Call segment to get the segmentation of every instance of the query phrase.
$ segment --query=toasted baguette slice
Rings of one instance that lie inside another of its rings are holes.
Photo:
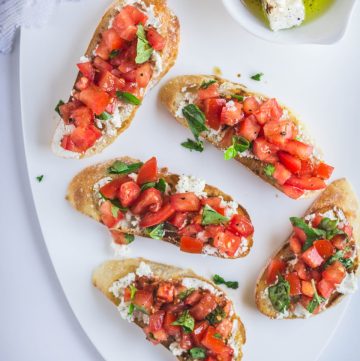
[[[314,214],[324,214],[335,209],[341,210],[348,224],[352,226],[353,252],[353,266],[347,272],[359,276],[360,250],[360,212],[358,200],[354,191],[348,181],[344,178],[335,181],[331,183],[312,205],[304,215],[307,216]],[[306,312],[298,312],[298,315],[290,312],[284,316],[279,313],[272,305],[267,295],[266,290],[268,286],[266,282],[267,273],[267,269],[269,262],[259,279],[256,286],[255,298],[258,309],[265,315],[271,318],[284,318],[288,319],[299,318],[306,318],[312,315]],[[272,259],[280,259],[288,262],[294,258],[294,254],[290,248],[289,239],[284,245],[276,254]],[[339,302],[345,295],[336,290],[331,295],[324,307],[314,313],[314,315],[325,310]],[[349,293],[355,290],[357,287],[355,278],[352,278],[352,289]]]
[[[117,159],[111,160],[100,164],[88,167],[75,176],[69,185],[66,197],[73,207],[84,214],[94,218],[96,221],[101,222],[101,217],[99,209],[99,190],[93,189],[102,180],[106,178],[115,179],[120,176],[108,173],[108,168],[116,161],[121,161],[128,164],[140,162],[138,160],[127,157]],[[252,235],[243,238],[237,254],[231,257],[212,246],[212,253],[208,248],[204,247],[202,253],[223,258],[237,258],[247,256],[253,243]],[[145,228],[140,227],[137,222],[133,227],[129,221],[125,225],[121,223],[110,230],[114,236],[117,232],[131,234],[146,237],[150,237]],[[179,175],[168,173],[167,168],[158,169],[159,178],[166,180],[168,192],[172,194],[176,192],[176,186],[180,177]],[[165,221],[165,234],[162,240],[173,244],[179,247],[181,237],[176,228],[172,228]],[[209,197],[222,197],[225,202],[233,202],[232,198],[217,188],[210,185],[205,185],[203,192]],[[244,216],[251,223],[250,218],[245,208],[235,202],[234,207],[237,214]]]
[[[135,259],[117,260],[108,261],[101,265],[94,271],[92,279],[93,285],[99,289],[114,305],[119,306],[120,299],[111,292],[111,287],[115,282],[131,273],[135,273],[142,262],[149,266],[154,276],[163,281],[173,282],[180,281],[185,278],[192,278],[204,282],[210,286],[210,289],[214,289],[226,297],[223,290],[208,280],[197,275],[192,271],[154,262],[140,258]],[[233,360],[238,361],[242,359],[242,346],[246,341],[245,329],[239,317],[234,313],[231,317],[231,321],[237,323],[237,327],[233,326],[232,337],[232,347],[234,350],[234,356]],[[134,318],[134,322],[142,329],[147,326],[142,319]],[[181,361],[186,361],[191,359],[189,355],[184,354],[182,355],[177,355],[177,359]],[[170,344],[176,340],[168,340],[160,343],[165,347],[170,350]]]
[[[177,58],[179,42],[179,24],[178,19],[167,6],[166,0],[135,0],[130,2],[123,0],[115,0],[113,4],[107,9],[100,22],[97,28],[84,55],[88,59],[94,59],[94,52],[101,40],[101,33],[109,28],[115,17],[123,7],[129,4],[136,7],[147,14],[149,18],[148,23],[156,29],[166,40],[166,46],[160,51],[155,51],[150,60],[153,65],[153,72],[152,77],[146,88],[141,88],[140,98],[143,98],[148,90],[154,86],[170,69],[174,64]],[[66,150],[61,147],[61,141],[64,135],[69,133],[71,129],[61,118],[55,132],[52,143],[52,149],[56,155],[66,158],[81,158],[91,156],[100,152],[114,141],[123,132],[129,127],[139,106],[125,103],[119,102],[118,109],[116,122],[121,124],[110,124],[110,121],[102,122],[102,136],[96,141],[94,145],[82,153]],[[76,91],[75,84],[82,76],[79,71],[72,92]],[[72,96],[68,99],[71,100]]]
[[[185,127],[189,128],[188,122],[182,113],[183,107],[198,101],[197,94],[201,85],[212,80],[216,80],[219,85],[218,91],[220,96],[230,99],[233,94],[245,97],[253,96],[260,100],[265,101],[270,98],[262,94],[253,92],[249,90],[243,85],[229,81],[214,75],[185,75],[176,77],[168,81],[160,90],[160,100],[179,123]],[[293,198],[300,198],[300,197],[291,195],[290,191],[286,192],[283,187],[278,184],[272,176],[268,175],[265,171],[265,167],[268,163],[261,161],[252,153],[251,152],[238,153],[235,159],[264,180],[289,196]],[[210,129],[201,133],[201,137],[205,139],[221,151],[224,151],[231,143],[231,139],[226,135],[226,131],[230,127],[224,127],[218,132]],[[280,104],[283,112],[291,122],[295,123],[304,140],[310,145],[314,146],[313,157],[314,163],[320,162],[321,151],[316,148],[311,138],[307,135],[306,128],[295,116],[288,108]],[[304,192],[301,197],[306,197],[312,196],[318,192],[309,190]]]

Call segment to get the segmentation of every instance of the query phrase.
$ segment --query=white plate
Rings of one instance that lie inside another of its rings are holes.
[[[246,206],[256,227],[255,244],[249,256],[244,259],[232,261],[181,253],[172,245],[153,240],[137,238],[131,247],[131,256],[142,256],[159,261],[192,268],[201,275],[209,277],[215,272],[228,279],[240,281],[239,291],[228,291],[246,327],[248,340],[245,349],[245,360],[289,360],[315,360],[331,337],[346,307],[346,302],[324,314],[306,321],[272,321],[261,315],[255,308],[253,295],[256,278],[268,258],[281,244],[290,232],[289,216],[303,214],[311,200],[295,202],[280,194],[233,161],[223,162],[221,153],[208,146],[204,153],[191,153],[178,145],[190,134],[173,120],[157,101],[158,86],[147,96],[132,125],[118,140],[100,155],[82,161],[59,159],[51,153],[49,145],[56,123],[53,109],[59,99],[67,99],[76,73],[75,64],[85,49],[107,3],[91,1],[62,3],[45,29],[23,29],[21,40],[21,95],[25,146],[34,199],[45,241],[63,289],[82,327],[106,360],[172,360],[173,356],[161,347],[154,347],[145,341],[142,331],[121,320],[115,308],[90,283],[92,269],[112,256],[107,229],[73,210],[64,198],[68,183],[75,174],[88,165],[121,155],[130,155],[145,160],[155,154],[161,166],[167,166],[174,172],[192,174],[218,186]],[[327,155],[327,161],[337,166],[335,177],[347,175],[360,190],[360,174],[348,163],[341,161],[353,153],[360,132],[359,123],[353,114],[357,114],[360,72],[356,62],[360,55],[360,48],[353,46],[360,26],[354,27],[345,42],[333,47],[285,47],[266,43],[248,34],[227,14],[220,1],[200,0],[173,1],[169,3],[179,17],[182,25],[181,47],[178,61],[169,76],[190,73],[210,73],[214,66],[220,66],[226,77],[236,80],[236,73],[242,73],[241,80],[252,88],[278,97],[296,111],[308,124]],[[260,71],[265,73],[264,80],[258,83],[249,79],[249,75]],[[34,177],[44,173],[44,180],[39,184]]]

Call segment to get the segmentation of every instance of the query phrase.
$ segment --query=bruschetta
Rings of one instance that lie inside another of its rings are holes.
[[[239,361],[242,357],[242,345],[246,342],[245,330],[240,318],[236,315],[233,304],[220,287],[190,271],[137,258],[133,259],[108,261],[95,270],[93,277],[93,284],[111,301],[116,305],[122,318],[142,328],[148,340],[154,344],[162,344],[180,361],[200,360],[215,361]]]
[[[234,158],[263,179],[283,192],[288,196],[295,199],[310,195],[315,191],[326,188],[325,180],[331,177],[333,168],[322,161],[318,150],[314,146],[306,132],[304,127],[288,108],[279,104],[276,99],[252,92],[242,85],[231,82],[215,76],[201,75],[178,76],[164,85],[160,93],[160,98],[162,102],[179,123],[191,129],[196,141],[189,141],[182,145],[202,151],[202,142],[200,138],[205,139],[223,152],[226,160]]]
[[[101,20],[85,53],[77,65],[79,71],[69,99],[66,103],[60,100],[55,109],[61,117],[53,139],[52,146],[53,150],[57,155],[68,158],[81,158],[93,155],[100,152],[117,138],[130,124],[146,92],[158,82],[169,70],[173,65],[177,57],[179,38],[179,26],[178,19],[168,8],[165,0],[116,0],[108,9]]]
[[[258,282],[256,288],[256,303],[258,308],[262,313],[271,318],[307,318],[322,312],[338,302],[347,294],[352,293],[357,289],[357,275],[359,271],[360,231],[360,215],[358,200],[349,183],[344,178],[331,183],[310,208],[303,218],[291,217],[293,232],[287,242],[270,261]]]
[[[157,161],[154,156],[145,163],[126,157],[89,167],[77,174],[68,187],[67,198],[75,209],[91,217],[107,226],[110,230],[116,244],[125,245],[131,242],[136,235],[167,241],[179,247],[183,252],[200,253],[226,258],[237,258],[247,255],[253,243],[252,237],[254,229],[249,216],[245,209],[227,195],[216,188],[195,177],[168,173],[166,168],[158,169]]]

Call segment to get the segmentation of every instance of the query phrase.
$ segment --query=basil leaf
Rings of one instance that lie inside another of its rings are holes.
[[[189,333],[193,331],[194,330],[195,322],[194,318],[190,315],[188,310],[187,310],[183,312],[176,321],[172,322],[172,325],[182,326],[183,330],[187,333]]]
[[[203,81],[201,85],[200,86],[201,89],[206,89],[211,85],[217,82],[216,81],[216,80],[213,79],[208,81]]]
[[[188,296],[195,291],[195,288],[190,288],[182,292],[178,295],[178,298],[181,300],[183,300]]]
[[[237,281],[225,281],[224,278],[223,278],[217,274],[215,274],[212,278],[213,282],[217,285],[219,285],[223,284],[227,286],[229,288],[233,289],[237,289],[239,285]]]
[[[314,294],[313,298],[310,302],[307,307],[308,312],[313,313],[314,311],[321,303],[325,301],[325,298],[322,297],[318,295],[317,290],[315,284],[315,282],[312,278],[311,282],[314,290]]]
[[[227,160],[231,159],[236,157],[238,153],[242,153],[250,148],[250,143],[246,138],[239,136],[234,136],[232,139],[232,145],[225,150],[224,155],[224,159]]]
[[[127,208],[122,206],[120,201],[117,199],[108,199],[105,197],[100,193],[102,197],[106,200],[109,200],[112,204],[114,206],[119,210],[124,213],[125,212],[129,209]]]
[[[113,217],[116,218],[118,217],[118,213],[120,209],[118,209],[120,208],[112,204],[111,207],[111,212]]]
[[[133,242],[135,238],[136,237],[132,234],[125,234],[125,240],[127,244],[129,244]]]
[[[237,152],[234,146],[235,145],[233,145],[229,146],[225,151],[224,154],[224,158],[225,160],[229,160],[235,158],[237,156]]]
[[[325,268],[330,265],[336,261],[338,261],[342,263],[346,269],[348,269],[352,268],[354,263],[352,262],[354,261],[349,258],[345,258],[344,255],[344,251],[340,250],[339,250],[327,260],[324,266]]]
[[[326,232],[323,230],[315,228],[310,227],[303,219],[296,217],[290,217],[290,220],[293,226],[295,226],[303,230],[306,234],[307,238],[303,246],[303,251],[304,251],[311,247],[313,243],[316,239],[326,238]]]
[[[259,73],[252,75],[250,78],[256,81],[260,81],[262,77],[264,74],[262,73]]]
[[[156,182],[147,182],[149,183],[144,183],[141,187],[141,191],[143,191],[150,188],[155,188],[156,184]]]
[[[147,228],[146,232],[148,236],[154,239],[161,240],[164,236],[165,235],[164,224],[162,223],[156,226]]]
[[[37,176],[36,178],[39,183],[43,180],[44,176],[45,175],[39,175],[41,176]]]
[[[118,99],[134,105],[139,105],[141,104],[141,100],[131,93],[127,92],[120,91],[116,91],[116,95]]]
[[[331,218],[324,217],[321,221],[319,225],[319,228],[324,230],[327,231],[332,231],[336,229],[337,227],[338,221],[337,219],[333,220],[329,219]]]
[[[193,359],[204,359],[206,357],[206,353],[205,349],[199,347],[195,347],[189,350],[190,354]]]
[[[115,161],[112,166],[111,165],[108,169],[108,172],[111,174],[128,174],[138,170],[143,164],[142,162],[136,163],[127,164],[127,163],[120,161]]]
[[[182,112],[188,123],[189,127],[193,134],[196,140],[198,140],[200,134],[204,131],[209,130],[208,129],[205,124],[205,119],[206,119],[204,114],[196,105],[192,104],[187,104],[182,110]]]
[[[120,52],[120,50],[112,50],[109,55],[109,58],[112,59],[116,57]]]
[[[217,306],[214,311],[207,315],[205,319],[212,325],[218,324],[219,323],[224,319],[226,315],[224,309],[219,306]]]
[[[290,286],[288,282],[284,280],[283,276],[279,276],[278,281],[275,285],[269,287],[268,290],[269,294],[269,298],[274,308],[278,311],[282,313],[289,307],[290,303]]]
[[[203,209],[202,218],[202,225],[218,224],[225,223],[229,221],[229,218],[226,217],[217,212],[212,208],[208,205],[205,205]]]
[[[112,118],[113,116],[107,112],[105,111],[99,115],[96,115],[96,118],[102,120],[108,120]]]
[[[129,315],[131,316],[133,313],[135,309],[135,307],[133,303],[132,303],[129,305],[128,314]]]
[[[190,149],[190,151],[194,150],[200,152],[201,152],[204,150],[204,146],[202,141],[194,141],[190,139],[188,139],[188,140],[180,144],[185,148]]]
[[[140,64],[144,63],[149,60],[153,52],[153,48],[151,46],[146,37],[145,29],[144,29],[143,25],[139,24],[137,30],[137,38],[138,36],[137,43],[137,54],[135,60],[136,64]]]
[[[213,337],[218,339],[222,339],[222,335],[219,333],[215,333],[213,336]]]
[[[167,183],[166,182],[163,178],[160,178],[156,184],[155,187],[157,189],[161,192],[164,193],[166,190]]]
[[[236,94],[232,94],[231,97],[232,98],[237,100],[241,102],[244,101],[244,96]]]
[[[54,110],[61,116],[60,112],[60,108],[59,110],[60,106],[61,106],[65,104],[63,100],[59,100],[59,101],[56,106]]]
[[[267,176],[272,177],[273,173],[274,175],[275,170],[275,166],[271,164],[267,164],[264,168],[264,172]]]
[[[133,300],[137,291],[138,291],[136,287],[135,286],[130,284],[129,289],[130,287],[130,299]]]

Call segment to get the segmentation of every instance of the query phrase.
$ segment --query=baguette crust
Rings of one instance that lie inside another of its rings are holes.
[[[166,37],[167,41],[165,46],[161,53],[162,69],[157,75],[153,77],[145,91],[145,93],[158,83],[161,79],[171,68],[174,64],[177,57],[180,38],[180,27],[178,19],[167,6],[167,0],[134,0],[134,4],[142,2],[147,7],[152,7],[155,17],[161,21],[158,29],[159,33]],[[91,156],[101,152],[105,148],[115,141],[116,138],[129,127],[139,107],[140,106],[133,106],[133,109],[126,119],[123,120],[121,127],[117,128],[115,134],[105,134],[90,148],[84,153],[79,153],[63,150],[60,146],[61,137],[65,124],[61,118],[56,130],[52,145],[52,149],[56,155],[67,158],[82,158]],[[126,0],[116,0],[106,11],[97,27],[86,51],[84,55],[89,58],[93,57],[93,53],[101,39],[101,33],[107,29],[111,21],[118,13],[117,9],[126,5]],[[74,83],[73,90],[75,90],[75,85],[81,76],[79,72]]]
[[[179,123],[185,127],[189,128],[187,121],[184,117],[177,114],[179,108],[179,104],[184,100],[185,93],[196,95],[200,85],[204,82],[214,79],[221,85],[226,84],[226,89],[231,93],[235,93],[244,96],[254,96],[266,100],[270,98],[262,94],[250,91],[243,85],[231,82],[215,75],[186,75],[176,77],[167,82],[160,90],[160,100]],[[266,182],[282,191],[281,187],[277,183],[272,177],[267,176],[264,170],[266,163],[257,159],[238,155],[234,159],[242,164]],[[286,107],[284,105],[280,104],[283,109],[289,114],[289,119],[304,130],[306,130],[305,125],[299,121],[297,117]],[[204,132],[201,136],[221,151],[225,150],[221,146],[221,141],[217,141]],[[308,191],[301,197],[309,197],[319,193],[318,191]]]
[[[318,212],[323,213],[336,207],[342,210],[348,222],[353,228],[353,236],[355,240],[356,248],[356,255],[354,261],[354,272],[359,276],[360,252],[360,212],[359,203],[356,195],[349,182],[344,177],[331,183],[311,206],[307,211],[304,216]],[[266,280],[266,269],[268,265],[266,266],[257,282],[255,294],[255,298],[256,304],[260,312],[271,318],[276,318],[279,314],[272,306],[268,300],[261,297],[264,291],[267,287]],[[330,298],[330,299],[326,306],[326,309],[340,302],[345,296],[336,291]],[[289,239],[276,254],[275,257],[282,257],[286,259],[287,256],[291,254],[289,243]],[[287,317],[283,317],[288,319],[299,318],[294,315]]]
[[[150,265],[154,275],[159,277],[163,280],[178,280],[187,277],[195,278],[208,283],[221,292],[225,293],[223,290],[208,280],[197,275],[192,271],[154,262],[141,258],[135,258],[137,259],[115,260],[107,261],[101,265],[94,271],[92,279],[93,285],[99,289],[112,303],[118,306],[119,301],[109,290],[112,284],[117,280],[136,270],[142,261]],[[238,344],[243,345],[246,341],[246,335],[244,326],[240,319],[237,315],[233,315],[232,320],[237,319],[239,327],[235,339]],[[144,328],[145,324],[135,318],[135,322],[139,327]],[[242,358],[242,351],[240,347],[238,355],[235,361],[240,361]],[[187,357],[177,356],[178,361],[188,361]],[[169,349],[170,342],[162,342],[162,345],[168,349]]]
[[[92,166],[86,168],[74,177],[68,187],[66,198],[74,208],[82,213],[91,217],[100,223],[100,214],[97,205],[97,200],[94,196],[94,192],[93,187],[97,182],[107,176],[116,178],[116,175],[107,174],[107,169],[117,160],[129,164],[138,162],[140,161],[129,157],[122,157]],[[167,168],[163,168],[159,170],[159,176],[165,179],[165,180],[173,191],[179,179],[179,175],[168,173]],[[217,188],[210,185],[206,185],[204,190],[208,196],[218,197],[221,196],[227,202],[234,200],[229,196]],[[171,232],[166,232],[165,236],[163,240],[179,247],[180,241],[180,237],[175,231]],[[121,228],[114,230],[119,232],[132,234],[145,237],[148,237],[144,230],[136,228]],[[226,257],[229,258],[237,258],[246,256],[250,251],[253,244],[253,237],[247,237],[248,243],[248,247],[236,257]],[[250,217],[246,209],[239,205],[237,210],[239,214],[244,215],[250,219]],[[221,253],[217,252],[214,256],[225,258]]]

